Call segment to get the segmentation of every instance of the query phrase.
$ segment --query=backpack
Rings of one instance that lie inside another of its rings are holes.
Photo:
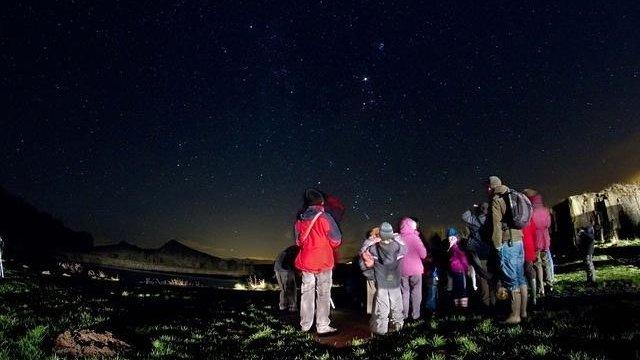
[[[533,214],[533,206],[529,199],[523,194],[514,190],[510,190],[503,195],[507,207],[505,215],[506,215],[506,221],[502,220],[509,228],[518,229],[522,229],[527,226],[531,219]]]

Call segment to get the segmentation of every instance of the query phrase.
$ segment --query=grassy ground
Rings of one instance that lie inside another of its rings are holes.
[[[82,329],[107,330],[134,346],[134,351],[124,356],[128,359],[245,359],[296,358],[300,359],[359,358],[441,359],[450,358],[484,359],[495,358],[595,359],[606,358],[632,359],[640,357],[640,269],[627,265],[609,265],[598,268],[599,284],[595,287],[585,287],[583,272],[571,272],[557,275],[556,295],[543,299],[543,304],[531,312],[530,320],[518,326],[506,327],[490,319],[474,316],[449,315],[439,318],[409,324],[400,332],[373,339],[354,340],[349,347],[335,348],[319,344],[309,335],[299,332],[290,320],[283,319],[272,306],[276,301],[277,294],[273,292],[225,291],[162,287],[123,287],[119,283],[93,282],[36,275],[25,270],[9,270],[7,279],[0,281],[0,359],[52,359],[51,350],[55,336],[66,330]]]

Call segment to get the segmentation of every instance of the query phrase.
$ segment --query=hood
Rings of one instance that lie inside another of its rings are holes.
[[[324,211],[324,207],[320,205],[311,205],[313,206],[309,206],[300,216],[300,220],[312,220],[315,215],[319,212],[320,212]]]
[[[403,218],[400,224],[400,233],[403,234],[412,234],[417,233],[417,224],[413,219],[409,218]]]
[[[500,195],[507,193],[509,190],[510,189],[506,186],[504,185],[500,185],[495,188],[494,193]]]
[[[345,207],[341,200],[337,197],[329,194],[325,194],[325,203],[324,205],[325,211],[329,213],[333,217],[335,221],[339,223],[342,221],[345,211]]]
[[[538,194],[531,197],[530,196],[530,200],[533,206],[536,207],[540,207],[544,206],[542,196],[539,194]]]

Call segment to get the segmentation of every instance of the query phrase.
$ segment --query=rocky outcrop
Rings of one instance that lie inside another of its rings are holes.
[[[116,338],[109,332],[100,333],[88,330],[72,331],[67,331],[61,334],[55,339],[53,351],[56,355],[64,357],[81,358],[79,357],[102,358],[113,357],[124,354],[130,350],[131,346],[123,341]]]

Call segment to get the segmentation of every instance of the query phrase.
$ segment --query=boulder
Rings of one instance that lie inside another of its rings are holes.
[[[100,333],[89,330],[82,330],[78,331],[67,331],[57,336],[53,349],[54,353],[59,356],[76,358],[81,357],[106,358],[124,354],[131,349],[131,346],[123,341],[116,338],[109,332],[104,332]]]

